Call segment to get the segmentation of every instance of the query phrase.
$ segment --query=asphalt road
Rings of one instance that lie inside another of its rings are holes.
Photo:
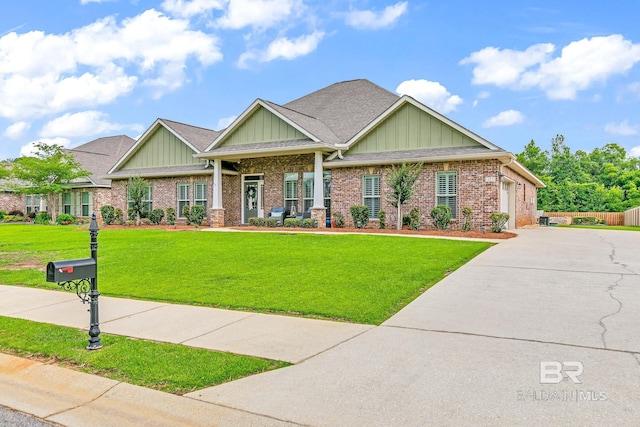
[[[29,415],[19,412],[0,406],[0,427],[39,427],[52,426],[56,424],[47,423],[40,420]]]

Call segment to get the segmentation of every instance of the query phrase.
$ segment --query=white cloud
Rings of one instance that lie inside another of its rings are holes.
[[[508,126],[519,123],[523,122],[524,117],[520,111],[514,110],[508,110],[502,112],[495,116],[488,119],[484,122],[482,126],[486,128],[500,126]]]
[[[11,139],[17,139],[23,136],[29,129],[31,125],[27,122],[21,121],[12,124],[5,129],[4,135]]]
[[[412,97],[442,113],[447,113],[456,109],[459,104],[463,103],[462,98],[456,95],[451,95],[444,86],[437,82],[422,79],[420,80],[410,80],[404,81],[396,88],[396,92],[401,95],[408,95]]]
[[[61,35],[51,34],[35,31],[23,34],[11,33],[0,38],[0,116],[13,119],[39,117],[73,108],[91,107],[106,104],[133,91],[137,85],[153,86],[155,96],[181,86],[187,79],[184,71],[188,60],[194,59],[203,66],[210,65],[222,59],[216,37],[197,31],[189,30],[189,21],[172,19],[152,9],[118,23],[114,17],[108,17]]]
[[[615,135],[628,136],[638,135],[640,132],[640,126],[636,125],[629,125],[628,120],[626,119],[620,123],[616,124],[617,123],[609,123],[605,125],[605,132]]]
[[[126,125],[108,122],[108,114],[97,111],[85,111],[73,114],[68,113],[45,124],[39,134],[44,137],[78,137],[91,136],[128,129],[138,131],[142,130],[142,126],[137,124],[133,125]]]
[[[70,140],[63,138],[57,137],[59,138],[43,138],[36,140],[30,142],[21,147],[20,152],[20,156],[29,156],[35,154],[37,151],[34,144],[40,143],[44,143],[50,145],[59,145],[66,148],[70,145]]]
[[[304,6],[302,0],[228,0],[228,7],[223,16],[213,23],[215,26],[228,29],[241,29],[247,27],[253,27],[259,29],[271,28],[284,21],[300,15],[304,11]]]
[[[315,50],[324,36],[324,32],[316,31],[315,32],[292,39],[285,37],[279,38],[270,43],[268,47],[263,51],[252,51],[242,54],[237,64],[241,68],[247,68],[249,61],[267,62],[278,59],[292,60],[298,57],[307,55]]]
[[[162,9],[175,16],[182,18],[189,18],[196,15],[206,13],[212,10],[222,10],[224,7],[224,2],[220,0],[193,0],[189,1],[181,0],[165,0],[161,5]]]
[[[373,30],[391,27],[395,24],[402,15],[406,13],[408,4],[408,2],[404,1],[386,7],[382,12],[376,12],[368,10],[353,10],[347,13],[346,14],[346,24],[358,29],[373,29]]]
[[[640,146],[636,146],[636,147],[631,148],[628,153],[628,156],[631,157],[639,157],[640,159]]]
[[[228,117],[219,119],[218,123],[217,124],[216,130],[221,130],[227,128],[232,122],[236,120],[237,116],[234,116],[236,115]]]
[[[538,88],[544,91],[549,99],[574,99],[578,91],[585,90],[599,82],[603,82],[613,75],[625,73],[640,61],[640,44],[635,44],[619,35],[612,35],[582,39],[569,44],[562,49],[559,56],[551,58],[556,46],[549,44],[536,44],[523,51],[518,51],[489,47],[473,53],[462,60],[460,64],[475,64],[472,83],[477,84],[491,84],[512,89],[521,89]]]

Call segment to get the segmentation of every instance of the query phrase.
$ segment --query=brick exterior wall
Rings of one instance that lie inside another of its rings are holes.
[[[15,210],[20,211],[24,213],[26,212],[26,199],[24,195],[16,194],[12,192],[0,192],[0,210],[8,213]]]
[[[199,175],[197,176],[157,178],[148,178],[144,179],[152,186],[152,208],[155,209],[159,208],[165,210],[169,207],[176,209],[176,217],[178,223],[185,223],[184,218],[178,218],[181,214],[178,210],[177,188],[178,184],[189,184],[189,202],[192,207],[194,204],[194,183],[206,183],[207,215],[202,225],[209,225],[209,211],[211,207],[212,197],[212,175]],[[111,204],[116,208],[122,209],[126,221],[127,203],[126,189],[128,180],[112,180],[111,197]]]
[[[430,215],[431,209],[436,205],[436,173],[442,171],[457,171],[458,180],[456,217],[451,224],[452,229],[459,229],[462,225],[462,207],[470,206],[473,210],[472,227],[476,229],[490,224],[489,215],[498,210],[498,202],[499,186],[497,176],[500,162],[496,160],[475,160],[471,161],[425,164],[415,184],[413,198],[402,207],[402,215],[406,215],[416,206],[420,211],[420,227],[427,229],[434,228]],[[354,226],[350,213],[350,206],[363,204],[363,175],[381,175],[381,210],[385,210],[388,228],[395,228],[397,217],[397,210],[387,202],[385,194],[389,193],[390,189],[387,182],[391,166],[377,166],[373,167],[341,168],[332,168],[332,211],[344,214],[348,228]],[[376,228],[379,224],[377,220],[370,220],[368,227]]]
[[[537,198],[537,190],[534,183],[528,180],[507,167],[503,167],[503,174],[514,181],[515,181],[514,187],[515,185],[516,228],[519,228],[536,224]]]

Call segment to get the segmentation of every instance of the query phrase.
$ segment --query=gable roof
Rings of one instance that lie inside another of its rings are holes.
[[[164,119],[158,118],[135,142],[113,166],[108,172],[110,174],[120,169],[139,150],[158,127],[164,127],[197,154],[202,152],[221,132],[213,130]]]
[[[72,149],[65,150],[67,153],[72,154],[75,160],[81,164],[82,168],[90,172],[90,176],[87,177],[91,184],[98,186],[103,186],[108,187],[110,183],[104,176],[112,164],[124,154],[135,142],[135,140],[125,135],[114,136],[99,138],[81,145]]]

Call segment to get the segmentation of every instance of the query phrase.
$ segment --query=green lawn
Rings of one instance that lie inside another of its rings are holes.
[[[595,229],[606,230],[610,230],[633,231],[640,231],[640,227],[634,226],[615,226],[597,225],[593,226],[583,225],[560,225],[561,227],[576,228]]]
[[[57,361],[63,366],[125,382],[176,394],[182,394],[255,374],[289,365],[288,363],[193,348],[180,345],[137,340],[124,337],[101,334],[101,341],[103,348],[98,351],[87,351],[85,347],[87,343],[87,333],[76,329],[5,317],[0,316],[0,352],[12,354],[23,357]]]
[[[111,229],[107,227],[100,230],[98,237],[99,290],[103,295],[202,305],[233,309],[290,314],[371,324],[380,324],[435,283],[489,247],[491,243],[372,235],[326,235],[271,233],[169,232],[151,229]],[[45,282],[44,265],[51,260],[89,257],[89,234],[85,228],[70,226],[2,225],[0,229],[0,283],[53,288],[57,285]]]

